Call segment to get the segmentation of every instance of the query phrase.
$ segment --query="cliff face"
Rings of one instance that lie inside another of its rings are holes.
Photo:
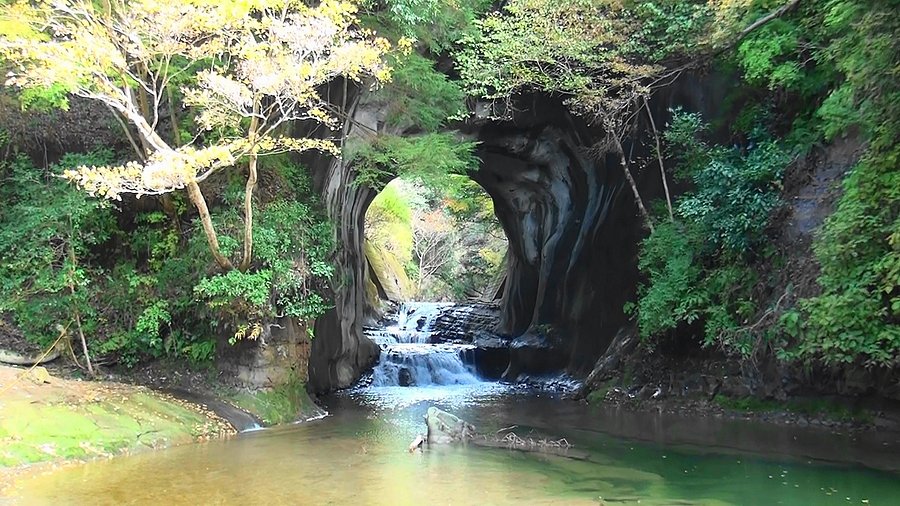
[[[377,319],[379,308],[373,307],[369,287],[385,289],[385,281],[372,276],[373,270],[367,258],[364,224],[366,212],[378,191],[356,181],[358,173],[349,159],[334,160],[315,157],[305,162],[312,168],[316,190],[322,195],[328,216],[334,225],[336,250],[333,260],[336,270],[333,287],[335,307],[317,320],[309,364],[308,389],[316,394],[350,386],[377,360],[379,352],[378,346],[363,334],[363,326]],[[387,105],[373,100],[373,95],[351,89],[346,97],[341,97],[343,90],[337,85],[332,95],[336,101],[349,103],[351,119],[344,134],[345,143],[361,142],[377,133],[402,134],[402,130],[394,129],[388,130],[384,128]]]
[[[486,123],[476,129],[482,165],[472,176],[493,198],[497,215],[510,242],[506,283],[501,305],[502,317],[499,332],[512,336],[550,331],[561,352],[568,356],[568,372],[583,375],[610,344],[614,335],[627,321],[622,309],[625,302],[634,299],[638,276],[636,264],[638,245],[646,231],[617,155],[601,147],[605,133],[568,113],[563,105],[545,97],[531,97],[516,105],[522,112],[506,123]],[[717,85],[721,78],[687,76],[656,95],[650,106],[656,125],[663,127],[670,116],[669,109],[678,106],[710,114],[725,86]],[[645,204],[664,196],[658,163],[650,148],[655,143],[645,111],[634,134],[621,141],[630,160],[629,165]]]
[[[317,320],[309,363],[309,375],[308,388],[313,392],[324,392],[349,386],[378,359],[379,349],[374,343],[363,335],[362,327],[370,310],[366,295],[368,268],[365,253],[364,221],[366,210],[378,192],[366,186],[355,184],[356,172],[346,159],[332,159],[323,164],[319,158],[311,161],[316,187],[323,197],[327,213],[334,226],[336,250],[333,260],[336,270],[333,288],[335,307]],[[347,103],[353,103],[351,113],[353,120],[345,133],[348,141],[359,134],[357,130],[368,126],[374,120],[368,117],[366,108],[358,106],[359,94],[343,97]]]
[[[502,319],[498,329],[502,334],[517,336],[543,325],[552,325],[570,354],[570,368],[581,369],[591,357],[607,344],[606,334],[612,335],[622,322],[621,305],[633,291],[635,275],[633,266],[634,246],[640,234],[640,224],[630,194],[623,194],[624,178],[617,161],[604,153],[589,155],[586,143],[576,132],[564,130],[551,122],[525,130],[489,127],[480,131],[482,167],[473,176],[493,198],[496,212],[510,242],[506,285],[501,303]]]
[[[605,135],[567,112],[563,104],[546,97],[526,97],[516,107],[521,111],[510,122],[481,121],[470,125],[466,134],[480,141],[478,155],[483,164],[470,176],[491,195],[497,216],[505,231],[510,245],[498,333],[511,337],[552,332],[559,353],[567,357],[567,369],[573,374],[586,374],[627,319],[621,309],[626,300],[633,300],[637,281],[636,248],[645,231],[617,156],[596,147]],[[374,314],[366,295],[369,272],[364,252],[364,215],[376,192],[353,183],[355,172],[344,162],[335,162],[318,171],[321,190],[338,233],[336,308],[318,322],[310,362],[310,388],[316,392],[349,386],[377,357],[377,349],[362,333],[362,324]],[[657,125],[662,128],[669,116],[668,109],[677,105],[707,113],[726,87],[717,85],[721,79],[687,77],[659,93],[650,105]],[[643,118],[635,135],[622,141],[632,161],[631,168],[645,203],[663,196],[659,168],[649,149],[652,138]],[[354,110],[354,123],[375,132],[382,123],[378,104],[364,104]]]

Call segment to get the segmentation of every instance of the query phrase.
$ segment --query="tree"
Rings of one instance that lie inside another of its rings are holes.
[[[435,276],[446,265],[452,260],[457,244],[452,224],[442,208],[432,210],[424,209],[418,209],[413,212],[413,254],[418,267],[417,286],[417,292],[421,293],[426,281]]]
[[[253,192],[258,180],[257,163],[259,156],[316,149],[336,155],[339,151],[331,139],[293,138],[279,134],[284,124],[301,120],[336,125],[318,88],[340,76],[357,82],[370,78],[381,83],[391,76],[383,57],[390,47],[387,41],[355,28],[355,4],[346,1],[326,0],[313,9],[300,0],[136,1],[105,0],[100,8],[85,0],[58,0],[38,3],[21,1],[5,8],[16,30],[4,30],[0,43],[0,54],[15,66],[8,83],[24,90],[51,90],[102,102],[130,122],[148,152],[146,159],[115,166],[85,166],[66,172],[65,176],[92,194],[119,200],[122,194],[161,195],[184,188],[199,214],[212,255],[220,267],[230,271],[232,263],[220,250],[218,239],[200,183],[216,173],[247,161],[247,176],[244,199],[244,244],[240,270],[246,270],[252,262]],[[190,83],[181,90],[186,104],[197,112],[192,142],[167,141],[159,133],[164,101],[169,100],[169,114],[175,122],[172,88],[177,81]]]

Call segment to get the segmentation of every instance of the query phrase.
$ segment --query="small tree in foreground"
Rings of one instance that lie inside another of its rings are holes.
[[[219,266],[227,271],[234,267],[221,250],[200,183],[219,171],[247,162],[247,177],[244,201],[244,244],[240,270],[246,270],[252,262],[253,192],[258,179],[257,162],[259,156],[316,149],[337,155],[337,146],[329,139],[291,138],[279,134],[281,126],[290,121],[308,120],[336,126],[318,89],[339,76],[356,81],[386,81],[391,72],[382,59],[390,44],[356,28],[355,5],[349,2],[326,0],[313,8],[298,0],[152,0],[120,1],[55,0],[47,2],[18,1],[7,7],[0,28],[0,53],[13,67],[7,84],[26,90],[50,91],[100,101],[133,125],[146,152],[145,160],[117,166],[82,166],[64,175],[92,194],[118,200],[122,194],[157,195],[184,189],[198,211],[211,252]],[[185,104],[197,110],[193,140],[182,145],[165,140],[158,132],[165,102],[175,122],[172,87],[187,83],[181,90]]]

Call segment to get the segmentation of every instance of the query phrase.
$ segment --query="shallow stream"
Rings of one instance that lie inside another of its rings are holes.
[[[873,441],[806,430],[794,434],[744,422],[703,421],[601,410],[492,383],[423,387],[373,387],[327,399],[330,417],[314,422],[245,434],[236,438],[99,461],[19,480],[9,499],[18,504],[368,504],[664,504],[755,505],[900,504],[900,474],[849,464],[833,464],[804,457],[817,452],[844,458],[882,456],[871,464],[898,469],[897,441]],[[472,446],[447,446],[408,454],[407,447],[416,434],[424,431],[423,414],[433,404],[470,420],[484,433],[515,425],[517,434],[526,435],[532,430],[555,437],[565,437],[587,460]],[[696,441],[706,440],[707,445],[678,443],[693,428]],[[618,436],[624,429],[644,436],[644,440]]]
[[[688,418],[668,414],[593,407],[523,387],[478,380],[476,369],[466,361],[465,347],[449,349],[402,320],[391,331],[403,336],[380,335],[384,360],[368,385],[324,399],[331,416],[311,422],[242,434],[236,438],[111,459],[20,478],[0,504],[116,504],[193,505],[200,504],[481,505],[522,504],[761,505],[900,505],[900,435],[883,433],[835,434],[822,429],[786,427],[708,417]],[[429,447],[411,454],[406,449],[415,436],[425,431],[423,416],[429,406],[436,406],[472,422],[482,434],[504,430],[524,437],[560,439],[574,445],[568,456],[465,445]],[[400,368],[410,369],[404,375],[420,386],[398,387]]]

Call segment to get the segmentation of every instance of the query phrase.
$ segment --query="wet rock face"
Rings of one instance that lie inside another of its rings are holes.
[[[341,280],[334,289],[334,308],[316,321],[310,360],[308,389],[314,393],[322,393],[350,386],[378,360],[379,348],[363,334],[363,326],[377,316],[374,309],[367,299],[366,286],[371,283],[365,254],[364,221],[366,211],[378,192],[364,185],[355,184],[357,172],[347,159],[334,159],[318,156],[305,161],[314,174],[314,187],[322,196],[328,216],[334,224],[336,249],[333,260],[336,270],[335,279]],[[333,100],[352,104],[353,125],[360,125],[378,131],[380,105],[360,103],[360,94],[351,87],[349,96],[341,99],[343,89],[336,85],[330,94]],[[348,142],[361,134],[352,128],[347,132]]]
[[[471,342],[475,334],[479,332],[495,332],[500,320],[500,305],[491,303],[468,303],[450,305],[442,309],[440,313],[430,325],[435,337],[445,341]]]
[[[495,211],[509,239],[507,280],[501,304],[502,312],[499,333],[513,337],[522,336],[543,325],[552,325],[559,335],[566,336],[563,349],[557,351],[566,355],[560,366],[555,355],[542,354],[550,347],[529,337],[513,348],[521,351],[516,370],[509,371],[510,375],[556,367],[567,367],[575,373],[587,372],[595,359],[602,353],[623,321],[622,306],[634,293],[637,275],[634,261],[638,242],[643,232],[617,160],[604,153],[590,153],[587,148],[592,144],[570,128],[565,130],[549,122],[532,130],[487,128],[481,131],[483,165],[473,177],[494,199]]]
[[[478,156],[483,162],[472,176],[492,197],[496,214],[509,240],[507,274],[501,305],[500,334],[517,337],[549,324],[561,338],[568,372],[585,376],[627,320],[621,308],[626,301],[634,300],[638,278],[637,262],[638,244],[646,233],[617,155],[609,151],[603,130],[569,114],[563,104],[548,97],[523,97],[515,108],[520,111],[511,122],[478,124],[474,134],[480,142]],[[676,106],[709,114],[721,102],[728,76],[686,76],[655,95],[649,107],[657,125],[665,125],[670,116],[669,109]],[[642,113],[634,134],[621,140],[630,161],[630,168],[645,204],[664,196],[659,169],[648,147],[654,143],[648,119]]]
[[[218,361],[220,369],[229,373],[236,384],[251,389],[269,388],[284,384],[291,380],[307,381],[307,370],[311,344],[304,324],[292,318],[281,318],[276,322],[264,325],[264,331],[256,340],[241,340],[232,346],[220,346]]]
[[[507,368],[502,374],[502,380],[516,382],[524,375],[539,375],[556,372],[565,368],[568,357],[563,353],[560,346],[549,338],[538,334],[527,333],[512,340],[509,345],[509,363]]]
[[[478,372],[483,378],[492,380],[500,379],[509,366],[510,360],[510,339],[485,331],[476,331],[473,335],[472,344],[476,346],[474,353],[475,364]]]

